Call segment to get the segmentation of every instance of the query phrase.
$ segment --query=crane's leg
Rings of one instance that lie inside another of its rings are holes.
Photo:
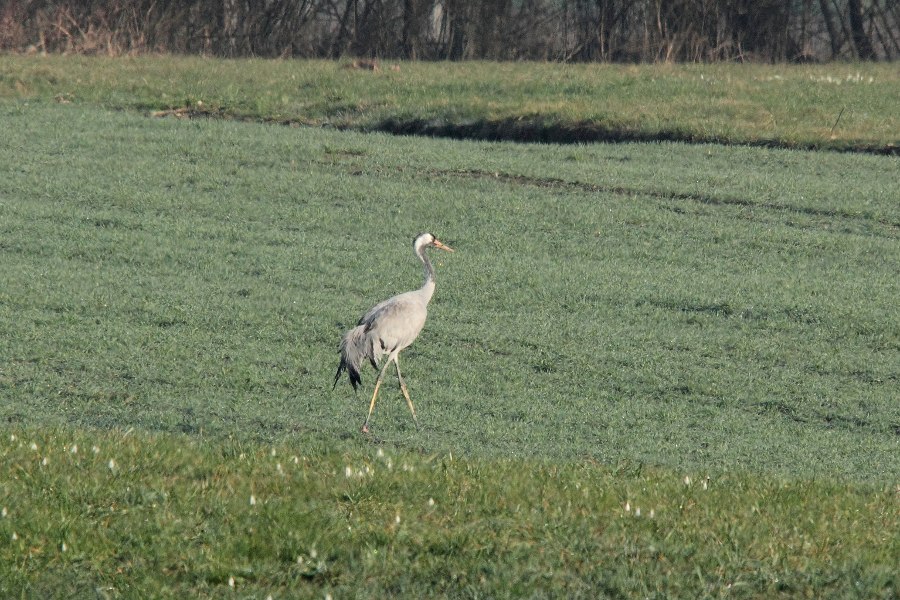
[[[397,373],[401,390],[407,402],[412,414],[415,424],[418,429],[419,426],[414,407],[410,397],[406,386],[401,374],[399,366],[398,358],[399,354],[394,356],[394,361],[397,371]]]
[[[368,433],[369,431],[368,424],[372,414],[379,389],[384,375],[388,365],[390,364],[390,360],[387,360],[381,370],[377,379],[373,395],[366,420],[362,428],[362,433]]]

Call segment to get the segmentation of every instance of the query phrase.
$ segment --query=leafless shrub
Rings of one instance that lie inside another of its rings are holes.
[[[478,59],[637,62],[728,61],[809,61],[839,59],[892,59],[900,56],[900,3],[889,0],[507,0],[472,2],[465,0],[187,0],[0,0],[0,50],[85,53],[114,55],[156,52],[197,53],[221,56],[404,58],[434,60]]]

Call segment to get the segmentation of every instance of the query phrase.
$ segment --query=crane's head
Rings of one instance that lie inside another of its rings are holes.
[[[432,233],[421,233],[414,240],[414,248],[417,253],[427,247],[433,247],[453,253],[453,249],[439,241]]]

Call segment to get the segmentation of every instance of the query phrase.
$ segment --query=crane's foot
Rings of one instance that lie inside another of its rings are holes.
[[[364,424],[361,430],[362,433],[367,434],[369,433],[369,429],[368,424]]]

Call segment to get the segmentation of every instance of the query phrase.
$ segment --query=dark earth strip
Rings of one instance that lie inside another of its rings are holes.
[[[532,143],[572,144],[596,142],[614,143],[635,142],[678,142],[694,144],[714,144],[800,150],[821,150],[893,156],[900,156],[900,145],[892,143],[883,146],[870,144],[848,143],[842,146],[820,145],[813,143],[793,143],[775,139],[738,141],[716,136],[702,136],[690,131],[677,130],[644,131],[612,127],[593,122],[553,123],[549,124],[526,118],[511,118],[495,121],[476,121],[465,123],[454,123],[438,120],[431,121],[418,119],[407,121],[388,119],[376,126],[373,130],[400,135],[416,135],[489,141],[510,141]]]
[[[654,131],[644,131],[613,127],[587,121],[568,123],[547,123],[527,118],[511,118],[499,120],[483,120],[460,123],[422,119],[402,120],[391,118],[372,126],[362,127],[347,126],[340,129],[375,131],[398,135],[419,136],[482,141],[506,141],[528,143],[576,144],[580,143],[675,142],[694,144],[713,144],[814,151],[846,152],[900,157],[900,142],[881,145],[848,142],[841,146],[811,143],[793,143],[777,139],[755,140],[736,140],[715,136],[704,136],[678,129]],[[193,106],[150,113],[155,117],[175,116],[181,118],[217,118],[274,123],[286,126],[316,126],[315,122],[298,119],[263,119],[233,115],[225,109],[212,110]]]

